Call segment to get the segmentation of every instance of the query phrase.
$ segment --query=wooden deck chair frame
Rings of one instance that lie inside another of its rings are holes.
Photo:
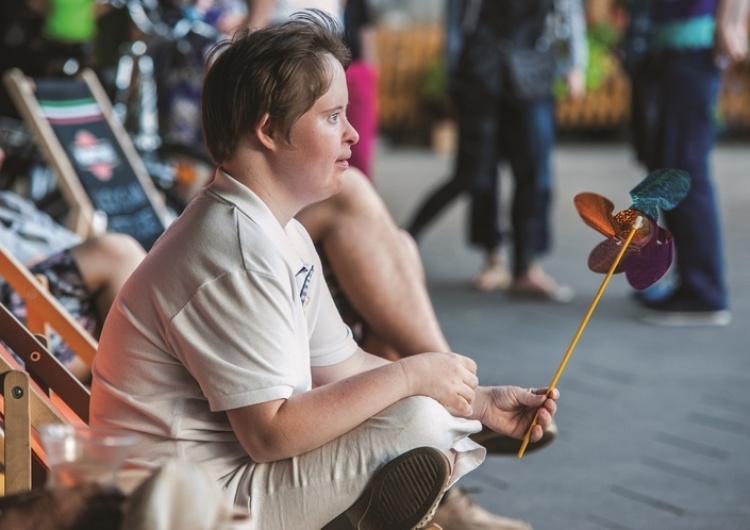
[[[0,243],[0,275],[23,300],[25,304],[27,313],[27,328],[36,335],[47,335],[47,326],[53,328],[67,345],[90,367],[93,362],[97,347],[97,342],[69,313],[48,291],[41,281],[36,277]]]
[[[62,365],[49,351],[44,344],[19,321],[8,308],[0,303],[0,339],[23,361],[25,369],[36,384],[48,394],[52,392],[60,398],[84,423],[88,423],[89,390]]]
[[[2,357],[0,361],[0,385],[2,389],[3,407],[3,437],[4,441],[3,454],[4,494],[12,494],[26,491],[32,487],[31,463],[32,459],[30,430],[29,379],[28,373],[7,363],[6,358]]]
[[[17,493],[30,490],[35,482],[43,481],[46,471],[45,456],[36,434],[39,427],[51,423],[69,423],[87,426],[90,393],[46,348],[4,305],[0,304],[0,339],[25,363],[22,368],[4,347],[0,346],[0,373],[3,383],[4,450],[3,457],[5,468],[5,494]]]
[[[3,79],[9,93],[22,117],[31,130],[46,161],[54,170],[58,178],[63,195],[70,208],[69,228],[83,237],[87,237],[102,232],[100,219],[91,198],[87,192],[73,163],[61,143],[37,98],[35,79],[26,77],[20,69],[12,69],[4,74]],[[78,76],[68,79],[60,79],[59,83],[84,81],[101,115],[96,121],[103,119],[111,135],[108,139],[118,144],[124,157],[122,161],[131,168],[163,230],[168,224],[169,214],[163,199],[150,177],[142,160],[121,123],[116,118],[111,104],[101,84],[93,71],[85,68]]]

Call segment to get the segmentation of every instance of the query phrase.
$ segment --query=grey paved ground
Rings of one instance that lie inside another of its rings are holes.
[[[727,145],[717,149],[714,159],[724,223],[734,322],[727,328],[668,329],[641,324],[634,319],[637,310],[624,277],[614,276],[579,342],[558,385],[563,395],[557,417],[560,433],[559,440],[546,450],[523,457],[494,457],[462,483],[477,490],[474,496],[486,508],[531,522],[536,530],[656,530],[750,530],[750,266],[750,148],[746,145]],[[580,220],[571,202],[575,193],[591,190],[612,199],[618,210],[630,206],[628,191],[645,175],[632,162],[625,145],[560,145],[555,159],[558,193],[555,210],[556,251],[544,262],[548,272],[576,289],[576,300],[565,306],[511,300],[502,293],[482,294],[467,288],[467,281],[480,265],[480,255],[464,244],[465,201],[456,202],[423,237],[420,246],[437,312],[453,348],[478,360],[482,383],[512,383],[528,386],[547,386],[603,278],[587,270],[585,257],[601,237]],[[449,173],[451,158],[428,151],[381,147],[376,182],[397,221],[404,224],[426,190],[441,181]]]

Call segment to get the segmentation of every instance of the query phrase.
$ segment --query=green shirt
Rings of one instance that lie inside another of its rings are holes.
[[[50,0],[50,5],[44,29],[45,35],[51,39],[68,43],[87,42],[92,40],[96,31],[96,24],[94,12],[95,0]]]

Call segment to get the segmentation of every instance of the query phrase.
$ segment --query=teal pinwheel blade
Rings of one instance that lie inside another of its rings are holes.
[[[689,174],[685,170],[675,169],[659,169],[652,172],[629,192],[634,203],[631,208],[639,211],[653,219],[658,219],[659,215],[658,207],[664,210],[671,210],[685,198],[690,190],[691,182]]]

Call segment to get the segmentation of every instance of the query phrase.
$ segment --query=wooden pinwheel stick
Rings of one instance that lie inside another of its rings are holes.
[[[548,387],[547,396],[554,390],[570,357],[580,338],[603,293],[638,229],[640,229],[643,223],[643,216],[638,216],[635,220],[626,238],[608,271],[588,309],[559,366]],[[538,411],[537,411],[528,430],[527,430],[520,448],[517,454],[518,458],[522,458],[530,442],[531,434],[538,421]]]

